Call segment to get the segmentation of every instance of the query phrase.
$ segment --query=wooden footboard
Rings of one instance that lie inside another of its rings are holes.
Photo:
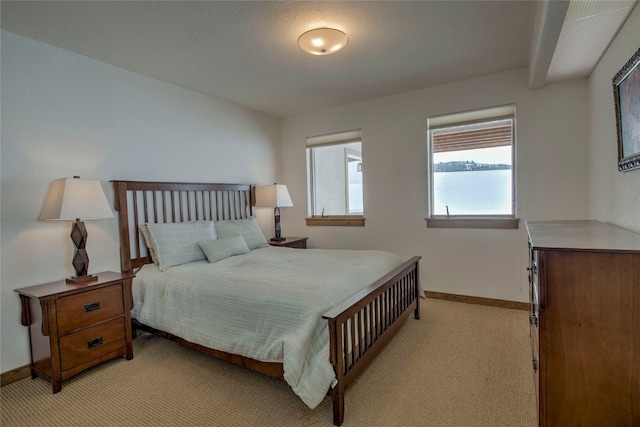
[[[421,257],[415,256],[367,288],[362,290],[339,306],[326,313],[323,318],[328,320],[330,336],[330,359],[335,371],[337,382],[331,390],[334,424],[340,426],[344,420],[344,391],[352,383],[362,370],[366,368],[393,336],[413,310],[415,320],[420,318],[419,305],[420,289],[418,263]]]

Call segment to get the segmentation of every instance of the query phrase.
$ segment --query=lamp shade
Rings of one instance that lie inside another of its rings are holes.
[[[256,207],[269,207],[273,208],[280,207],[294,207],[286,185],[280,184],[273,184],[260,187],[257,196]]]
[[[106,218],[110,218],[114,217],[113,213],[107,200],[101,185],[98,180],[85,180],[78,177],[58,179],[52,183],[39,218],[41,220],[70,220],[81,219],[85,220]]]

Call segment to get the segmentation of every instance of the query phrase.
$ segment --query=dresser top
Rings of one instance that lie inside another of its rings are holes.
[[[534,250],[547,249],[585,251],[598,251],[621,252],[640,253],[640,234],[635,233],[609,224],[591,220],[568,220],[566,221],[526,221],[530,241]]]

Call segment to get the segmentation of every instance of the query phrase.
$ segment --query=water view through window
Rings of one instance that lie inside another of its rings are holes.
[[[433,215],[505,215],[512,214],[512,146],[507,146],[455,151],[451,151],[433,154]]]

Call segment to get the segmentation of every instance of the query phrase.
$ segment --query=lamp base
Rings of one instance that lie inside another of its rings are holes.
[[[284,237],[274,237],[269,240],[276,242],[282,241],[284,241],[287,239]]]
[[[74,276],[67,278],[66,279],[66,283],[73,284],[81,284],[93,281],[97,281],[98,280],[98,276],[94,275],[86,275],[82,276]]]

